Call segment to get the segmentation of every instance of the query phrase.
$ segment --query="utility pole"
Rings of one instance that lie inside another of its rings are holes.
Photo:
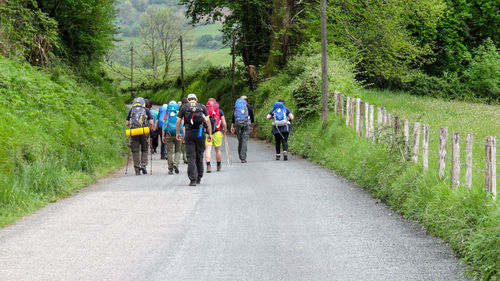
[[[180,47],[181,65],[181,83],[182,93],[182,97],[185,97],[184,79],[184,69],[183,52],[183,40],[181,35],[179,40],[180,42]]]
[[[321,0],[321,28],[322,62],[322,119],[322,124],[324,128],[327,124],[328,118],[328,84],[327,61],[327,37],[326,14],[326,0]]]
[[[131,73],[130,84],[131,82],[130,91],[131,99],[132,101],[134,97],[133,92],[133,63],[134,65],[133,54],[134,50],[133,43],[131,43],[131,49],[130,47],[131,57]]]
[[[233,31],[232,42],[232,83],[231,94],[231,98],[234,99],[235,95],[235,34]]]

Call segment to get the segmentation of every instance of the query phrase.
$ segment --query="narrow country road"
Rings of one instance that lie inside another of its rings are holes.
[[[222,172],[205,175],[200,186],[187,187],[186,165],[181,164],[181,175],[167,176],[167,162],[154,155],[153,175],[135,176],[130,166],[128,176],[124,176],[124,170],[82,191],[74,196],[50,205],[13,225],[0,230],[0,280],[263,280],[463,280],[463,268],[450,249],[435,238],[429,236],[416,224],[404,220],[359,187],[310,162],[292,156],[288,162],[274,160],[273,145],[250,141],[248,163],[242,164],[236,160],[232,166],[224,165]],[[230,139],[233,158],[237,158],[235,139]]]

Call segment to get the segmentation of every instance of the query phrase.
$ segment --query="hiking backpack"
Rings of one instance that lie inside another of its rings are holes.
[[[163,128],[164,122],[166,120],[167,110],[167,106],[163,105],[165,106],[163,106],[159,108],[158,121],[158,128]]]
[[[221,130],[221,122],[222,122],[220,114],[219,105],[216,101],[208,101],[206,105],[208,113],[209,114],[212,127],[212,133],[214,133]]]
[[[165,126],[166,124],[166,130],[171,136],[175,136],[176,135],[176,131],[177,115],[179,107],[177,104],[169,104],[167,109],[168,115],[167,113],[166,121]]]
[[[191,125],[191,129],[196,130],[200,128],[198,127],[203,126],[203,125],[205,121],[205,115],[204,115],[202,106],[200,105],[195,101],[190,101],[188,105],[188,111],[186,112],[190,113],[188,119],[184,122],[189,122]]]
[[[248,119],[249,116],[247,104],[245,100],[241,98],[240,98],[236,100],[235,106],[234,115],[236,123],[244,125],[248,124],[249,120]]]
[[[146,127],[147,125],[147,119],[148,119],[146,111],[144,99],[140,98],[137,98],[133,100],[130,115],[130,126],[132,129]]]
[[[276,126],[283,126],[288,125],[288,118],[286,112],[287,112],[287,108],[285,106],[283,102],[275,102],[273,105],[274,118],[273,125]]]

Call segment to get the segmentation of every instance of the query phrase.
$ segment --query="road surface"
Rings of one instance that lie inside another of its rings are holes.
[[[463,280],[463,268],[450,249],[437,239],[427,235],[419,225],[404,220],[361,188],[308,161],[292,156],[290,161],[274,161],[273,145],[251,140],[247,164],[236,162],[231,166],[225,165],[220,173],[205,174],[201,185],[189,188],[185,164],[181,165],[179,175],[167,175],[167,162],[154,155],[153,175],[135,176],[131,166],[127,177],[123,170],[71,197],[52,204],[8,227],[0,230],[0,280],[453,280]],[[229,139],[233,156],[237,159],[235,139]]]

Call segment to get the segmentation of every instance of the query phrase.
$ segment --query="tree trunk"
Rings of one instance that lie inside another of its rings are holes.
[[[270,40],[270,48],[267,62],[263,69],[263,74],[266,76],[270,76],[276,73],[282,56],[282,46],[280,40],[282,36],[280,33],[283,32],[283,27],[284,13],[281,12],[286,1],[280,0],[273,0],[272,7],[272,12],[270,20],[271,29]]]

